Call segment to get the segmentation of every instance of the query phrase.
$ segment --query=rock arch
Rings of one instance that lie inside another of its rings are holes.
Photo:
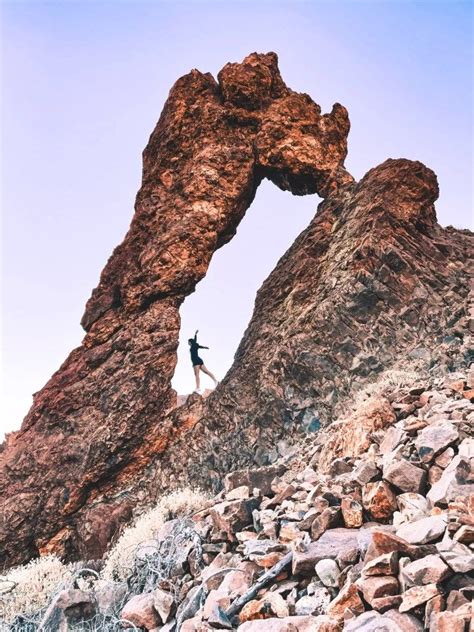
[[[41,551],[61,549],[67,556],[71,533],[84,503],[93,503],[101,485],[130,462],[137,471],[147,463],[163,438],[158,429],[162,419],[175,405],[175,395],[170,386],[178,341],[180,304],[205,274],[214,251],[232,238],[261,181],[265,177],[298,195],[317,192],[323,198],[353,181],[343,165],[347,150],[349,122],[346,110],[337,103],[329,114],[321,114],[320,108],[308,95],[291,92],[280,77],[276,54],[253,54],[239,64],[226,64],[216,79],[195,69],[177,81],[170,92],[159,121],[143,153],[143,181],[136,198],[134,218],[123,242],[114,250],[87,305],[81,323],[87,332],[81,346],[75,349],[38,394],[19,432],[11,434],[3,451],[3,490],[9,489],[2,512],[9,524],[2,526],[4,559],[7,563],[23,561]],[[103,541],[108,539],[120,521],[129,518],[130,506],[119,506]],[[103,549],[103,542],[85,547],[91,554]],[[14,540],[8,537],[15,528]]]

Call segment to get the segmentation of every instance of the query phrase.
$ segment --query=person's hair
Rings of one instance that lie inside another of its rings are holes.
[[[193,337],[192,339],[191,337],[189,340],[188,338],[188,343],[193,343],[194,341]]]

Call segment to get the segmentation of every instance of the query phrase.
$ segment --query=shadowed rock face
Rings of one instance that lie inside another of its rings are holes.
[[[215,79],[196,70],[176,81],[143,155],[143,180],[129,232],[110,258],[81,318],[87,336],[37,395],[20,431],[9,436],[1,452],[0,505],[0,549],[4,566],[23,562],[39,553],[53,551],[69,559],[99,557],[137,506],[186,481],[218,487],[222,473],[241,465],[273,459],[277,442],[327,422],[335,405],[349,395],[353,383],[362,383],[410,353],[430,364],[451,364],[461,339],[460,326],[466,314],[467,262],[472,234],[438,227],[433,204],[438,194],[435,174],[420,163],[403,160],[387,160],[356,184],[344,168],[349,122],[346,110],[337,103],[327,115],[307,95],[295,93],[283,84],[274,54],[251,55],[240,64],[227,64]],[[169,385],[175,368],[179,329],[179,306],[205,274],[214,251],[231,239],[264,176],[296,194],[316,193],[324,198],[313,221],[282,258],[257,295],[254,314],[227,377],[209,398],[190,397],[184,406],[174,410],[177,397]],[[443,343],[448,327],[458,329],[451,342]]]

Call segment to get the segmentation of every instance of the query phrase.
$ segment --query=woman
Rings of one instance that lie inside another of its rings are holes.
[[[194,338],[190,338],[188,341],[190,348],[191,359],[194,371],[196,382],[196,389],[194,392],[200,393],[200,370],[201,370],[212,378],[214,382],[215,386],[217,386],[218,382],[212,373],[208,370],[204,364],[203,360],[199,357],[198,353],[198,349],[209,349],[209,347],[198,345],[197,338],[198,330],[196,330]]]

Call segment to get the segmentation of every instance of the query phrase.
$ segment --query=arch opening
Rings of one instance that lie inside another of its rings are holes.
[[[264,179],[259,186],[254,200],[240,223],[235,236],[225,246],[214,253],[206,275],[198,284],[194,292],[186,298],[180,309],[181,322],[177,355],[177,363],[171,385],[178,394],[178,406],[195,387],[195,381],[189,353],[188,339],[199,329],[198,342],[211,348],[202,352],[201,357],[220,382],[233,364],[235,353],[252,316],[256,293],[281,258],[297,237],[308,225],[315,214],[321,198],[314,194],[298,196],[278,188],[269,179]],[[201,373],[201,390],[214,388],[211,378]]]

